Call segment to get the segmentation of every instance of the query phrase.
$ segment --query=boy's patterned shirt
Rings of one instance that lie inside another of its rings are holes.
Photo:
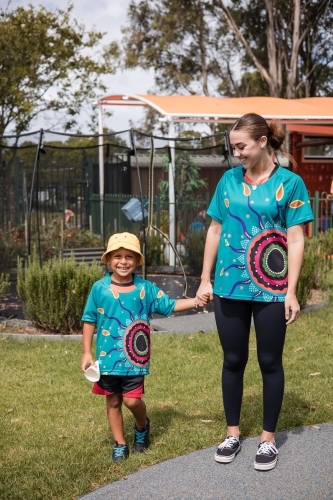
[[[214,293],[221,297],[231,299],[275,302],[284,300],[287,291],[288,281],[287,240],[287,228],[299,224],[312,222],[313,217],[308,194],[302,178],[287,169],[281,167],[265,182],[256,186],[249,184],[244,180],[243,167],[237,167],[226,172],[219,182],[207,212],[213,219],[222,224],[222,229],[215,270]]]
[[[134,275],[134,281],[135,289],[130,292],[122,293],[111,289],[110,273],[92,285],[81,321],[95,323],[97,336],[96,343],[96,358],[100,363],[100,371],[102,375],[135,376],[148,374],[151,348],[151,339],[149,322],[152,314],[157,313],[164,316],[169,316],[174,310],[176,300],[172,299],[152,283]]]

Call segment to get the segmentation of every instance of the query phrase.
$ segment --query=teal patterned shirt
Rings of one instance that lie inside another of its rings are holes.
[[[111,289],[110,273],[92,285],[82,317],[82,321],[96,324],[96,358],[100,363],[100,371],[102,375],[135,376],[148,374],[151,348],[151,339],[149,323],[151,316],[154,312],[164,316],[169,316],[173,311],[177,300],[172,299],[152,283],[134,275],[135,290],[123,293]]]
[[[278,167],[271,177],[265,182],[256,186],[249,184],[244,180],[243,167],[236,167],[226,172],[219,182],[207,212],[213,219],[222,224],[222,231],[218,250],[213,291],[221,297],[230,299],[275,302],[284,300],[288,285],[287,238],[287,228],[299,224],[312,222],[313,217],[307,190],[301,177],[283,167]]]

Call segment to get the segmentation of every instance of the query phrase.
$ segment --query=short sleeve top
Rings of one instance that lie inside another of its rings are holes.
[[[218,250],[213,291],[220,297],[241,300],[264,301],[272,302],[284,301],[288,284],[287,239],[287,228],[299,224],[305,224],[314,220],[306,187],[301,177],[285,168],[278,167],[272,176],[263,184],[251,185],[244,180],[243,167],[236,167],[226,172],[219,182],[207,212],[213,219],[222,224],[222,231]]]
[[[123,293],[114,290],[110,285],[110,273],[92,285],[82,317],[82,321],[95,323],[97,336],[96,343],[96,358],[100,363],[101,375],[135,376],[148,374],[149,370],[151,346],[151,339],[149,323],[151,316],[154,312],[168,317],[173,311],[177,301],[171,298],[151,282],[134,275],[134,281],[135,289],[129,292]]]

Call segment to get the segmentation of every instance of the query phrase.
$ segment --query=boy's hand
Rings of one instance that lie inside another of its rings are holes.
[[[206,307],[208,304],[210,300],[210,293],[206,292],[208,293],[202,293],[202,294],[198,296],[197,294],[196,298],[197,304],[201,307]]]
[[[81,360],[81,367],[83,372],[89,367],[87,366],[94,365],[95,367],[95,363],[91,353],[84,353]]]

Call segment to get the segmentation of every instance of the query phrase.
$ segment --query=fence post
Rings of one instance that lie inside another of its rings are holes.
[[[160,195],[156,195],[155,197],[156,201],[156,224],[155,224],[158,229],[160,229],[161,224],[160,221]]]
[[[319,191],[315,191],[314,201],[313,210],[314,219],[313,224],[313,236],[316,237],[318,236],[318,232],[319,212]]]
[[[20,186],[19,165],[19,159],[16,155],[14,158],[14,182],[15,212],[15,225],[17,228],[20,224]]]

